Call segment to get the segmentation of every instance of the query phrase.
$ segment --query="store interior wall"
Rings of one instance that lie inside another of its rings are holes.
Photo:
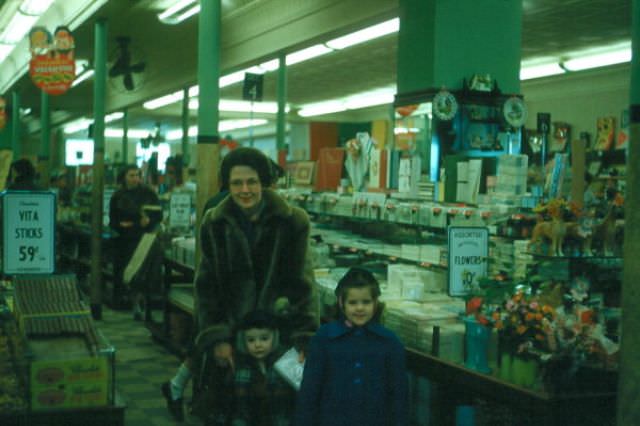
[[[630,64],[620,66],[608,67],[603,69],[573,73],[541,79],[522,82],[521,89],[528,111],[526,129],[536,129],[537,113],[542,112],[551,113],[551,122],[560,121],[565,122],[571,125],[571,139],[577,139],[581,132],[589,132],[592,141],[596,134],[596,122],[599,117],[612,116],[616,118],[616,129],[619,128],[622,111],[629,108],[630,78]]]

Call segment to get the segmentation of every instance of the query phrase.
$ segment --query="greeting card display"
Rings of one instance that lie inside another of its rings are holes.
[[[614,142],[615,126],[616,121],[615,117],[601,117],[597,119],[597,134],[594,146],[594,149],[599,150],[609,150]]]

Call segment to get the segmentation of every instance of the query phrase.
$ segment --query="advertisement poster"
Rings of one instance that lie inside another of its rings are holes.
[[[449,272],[448,287],[450,296],[463,296],[468,293],[468,289],[478,283],[479,278],[486,276],[487,271],[489,240],[489,235],[488,228],[484,227],[460,227],[450,226],[448,230]]]
[[[5,274],[20,274],[53,273],[55,268],[55,218],[56,208],[55,195],[51,192],[16,191],[14,192],[5,192],[2,197],[3,223],[3,270]]]
[[[191,195],[187,193],[175,193],[171,195],[170,202],[170,213],[169,217],[170,227],[174,228],[178,227],[187,228],[190,226],[191,214]]]
[[[75,67],[74,52],[75,42],[68,28],[64,27],[57,27],[53,37],[45,27],[34,27],[29,34],[31,57],[29,68],[29,73],[34,84],[49,95],[60,95],[65,93],[71,86],[75,78]]]

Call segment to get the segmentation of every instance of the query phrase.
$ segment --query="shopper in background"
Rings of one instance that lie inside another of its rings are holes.
[[[157,194],[149,187],[142,184],[140,169],[135,165],[127,165],[118,175],[117,180],[120,188],[112,195],[109,208],[110,227],[118,233],[113,240],[114,288],[114,299],[119,307],[126,306],[126,293],[123,281],[123,274],[144,234],[153,231],[163,218]],[[150,286],[157,286],[161,278],[161,260],[154,252],[154,258],[145,260],[147,275],[142,279],[135,279],[130,283],[133,306],[135,319],[141,319],[144,307],[144,293],[149,290]]]
[[[310,226],[307,214],[301,209],[290,205],[269,187],[273,180],[270,159],[260,151],[252,148],[238,148],[225,155],[221,165],[221,187],[229,189],[229,195],[216,207],[205,212],[200,231],[201,257],[195,276],[195,309],[196,331],[195,345],[202,359],[212,356],[217,365],[233,368],[232,330],[248,312],[258,309],[265,310],[275,316],[284,345],[302,344],[318,327],[318,312],[310,262],[307,256]],[[213,383],[208,388],[216,388],[216,377],[196,376],[195,390],[206,388],[203,382]],[[211,418],[218,414],[214,405]]]
[[[379,324],[382,307],[378,300],[380,293],[379,285],[372,273],[362,268],[354,267],[349,270],[339,282],[335,292],[341,314],[341,319],[322,326],[309,344],[301,388],[298,396],[294,422],[294,426],[404,426],[408,424],[408,382],[406,374],[404,348],[394,333]]]
[[[236,365],[234,379],[234,393],[235,399],[231,426],[289,426],[293,412],[295,397],[295,389],[286,382],[274,368],[274,364],[283,353],[283,349],[279,344],[279,334],[275,320],[269,313],[262,311],[255,311],[248,314],[239,325],[236,340]]]
[[[36,170],[32,163],[28,159],[22,158],[11,163],[10,170],[7,180],[7,190],[43,190],[40,186],[36,184],[36,179],[37,175]]]

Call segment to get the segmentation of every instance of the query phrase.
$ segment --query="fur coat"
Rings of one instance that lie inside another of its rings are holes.
[[[206,212],[200,230],[201,258],[195,277],[195,314],[197,331],[195,343],[200,348],[223,341],[231,341],[235,325],[249,312],[256,309],[266,310],[277,317],[284,343],[289,344],[299,336],[312,336],[318,326],[318,310],[310,262],[307,255],[310,226],[307,214],[301,209],[287,204],[285,200],[272,190],[263,189],[264,208],[255,224],[255,242],[251,248],[237,218],[240,212],[231,197],[227,197],[216,207]]]

